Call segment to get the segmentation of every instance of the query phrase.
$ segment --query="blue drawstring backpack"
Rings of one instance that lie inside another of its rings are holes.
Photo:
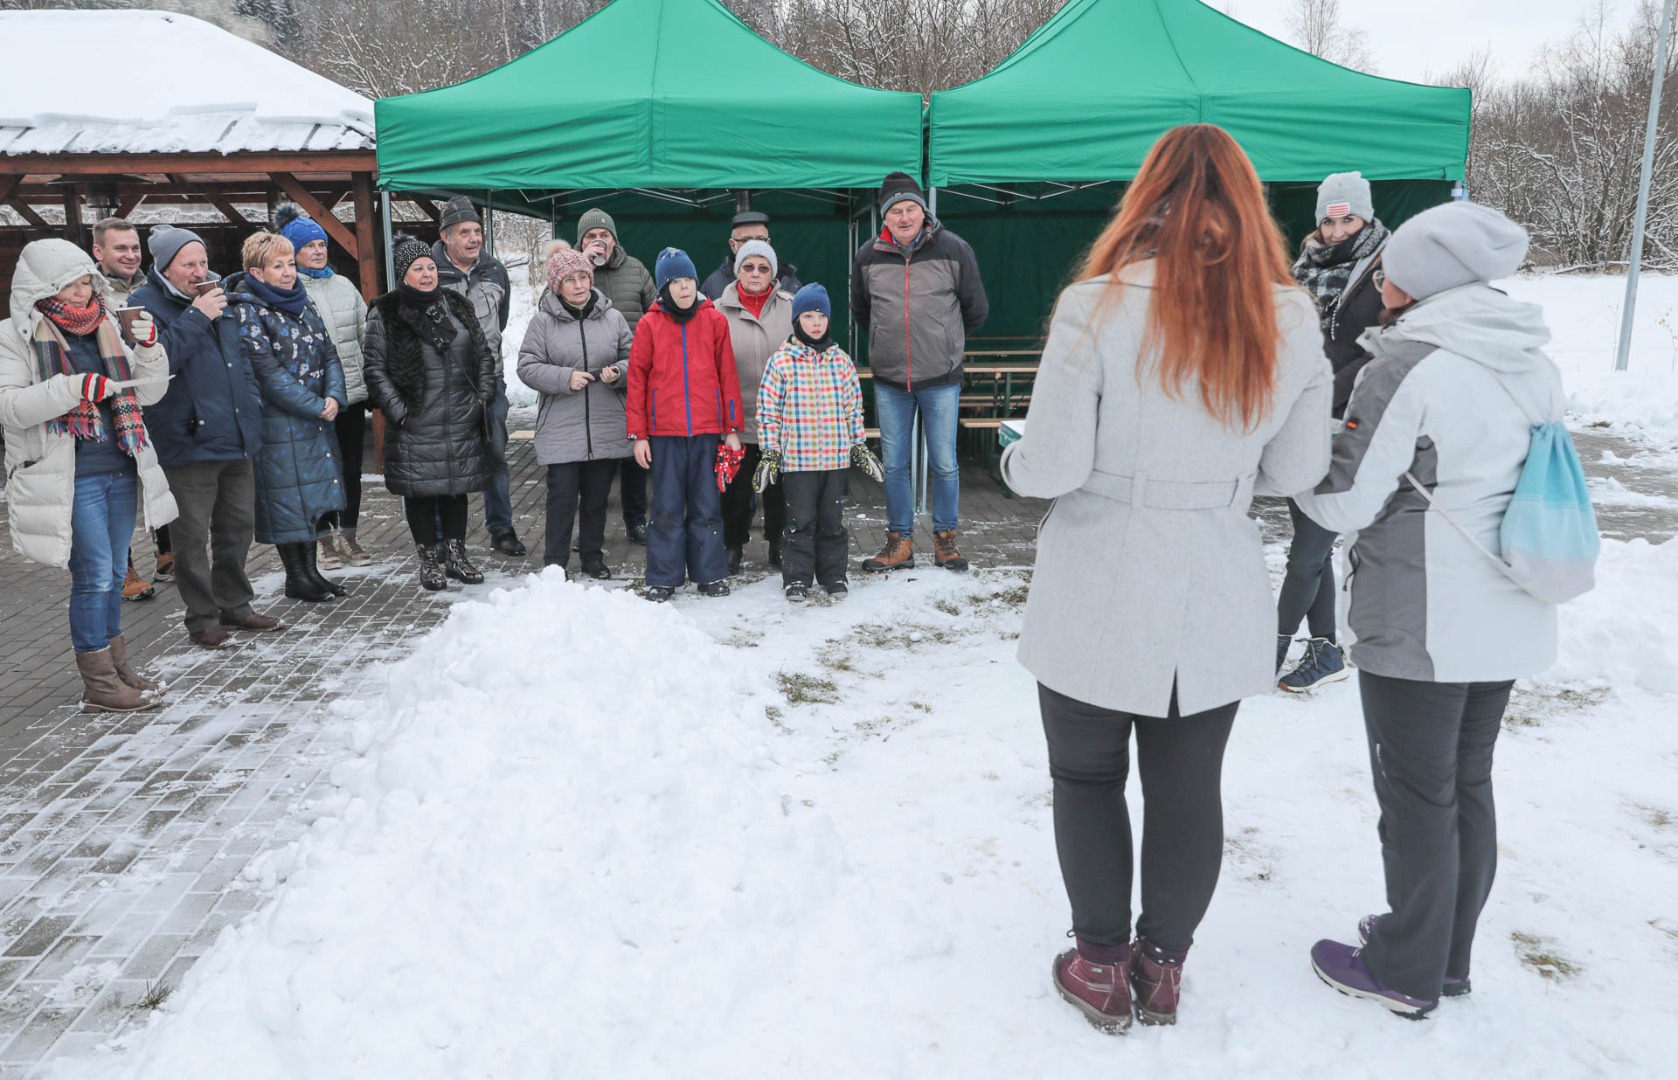
[[[1540,600],[1558,605],[1594,589],[1594,567],[1600,551],[1600,536],[1581,463],[1568,430],[1560,419],[1540,420],[1533,417],[1501,380],[1497,380],[1533,423],[1529,453],[1500,527],[1501,557],[1489,551],[1451,516],[1413,475],[1405,473],[1411,484],[1456,528],[1519,587]]]

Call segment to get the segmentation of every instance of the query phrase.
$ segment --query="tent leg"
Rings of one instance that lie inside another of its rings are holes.
[[[395,277],[393,252],[394,246],[394,236],[392,216],[392,199],[387,191],[381,193],[381,213],[385,254],[384,264],[386,271],[387,291],[394,290],[398,283]]]

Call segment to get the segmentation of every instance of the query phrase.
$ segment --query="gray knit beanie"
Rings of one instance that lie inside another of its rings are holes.
[[[159,273],[165,272],[184,246],[196,242],[202,244],[202,238],[193,231],[166,224],[152,226],[148,235],[148,248],[153,257],[155,267]]]
[[[587,232],[597,228],[603,228],[609,231],[615,239],[619,235],[613,218],[604,210],[597,208],[591,208],[583,213],[579,219],[576,237],[576,243],[580,245]]]
[[[772,281],[779,278],[778,258],[768,241],[753,239],[743,243],[734,258],[734,270],[737,278],[743,261],[749,256],[755,255],[765,259],[769,262]]]
[[[1455,201],[1431,208],[1410,219],[1394,233],[1384,249],[1382,260],[1386,276],[1413,299],[1420,300],[1460,286],[1508,277],[1524,263],[1529,244],[1528,232],[1494,208],[1469,202]]]
[[[1367,222],[1375,219],[1370,183],[1358,171],[1329,175],[1319,186],[1316,207],[1316,222],[1320,223],[1331,218],[1354,215]]]

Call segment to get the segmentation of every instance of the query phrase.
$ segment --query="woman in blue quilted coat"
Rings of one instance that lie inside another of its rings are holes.
[[[344,493],[334,422],[347,400],[344,373],[328,326],[298,280],[291,241],[271,232],[258,232],[243,244],[243,273],[231,276],[225,284],[241,341],[261,390],[263,444],[256,460],[256,540],[276,545],[285,569],[285,596],[311,602],[329,601],[347,591],[324,578],[318,569],[315,543],[318,523],[325,514],[345,508]]]

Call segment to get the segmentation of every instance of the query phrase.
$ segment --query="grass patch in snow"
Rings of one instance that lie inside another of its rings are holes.
[[[1505,728],[1512,730],[1539,727],[1546,719],[1568,712],[1583,712],[1602,704],[1609,696],[1611,690],[1605,686],[1577,685],[1544,686],[1516,685],[1504,717]]]
[[[897,625],[872,623],[858,625],[850,635],[858,643],[877,649],[911,651],[919,646],[948,644],[957,639],[964,632],[945,628],[939,628],[924,624],[912,623]]]
[[[1226,858],[1242,867],[1242,875],[1246,880],[1259,883],[1268,883],[1273,879],[1274,869],[1270,852],[1258,840],[1258,829],[1246,826],[1238,835],[1226,836],[1224,848]]]
[[[911,700],[907,703],[910,708],[925,713],[930,713],[933,707],[923,702]]]
[[[829,640],[819,650],[817,656],[818,662],[826,669],[836,672],[856,672],[855,658],[849,646],[841,640]]]
[[[772,726],[782,734],[791,734],[791,729],[782,721],[783,710],[777,706],[770,705],[765,707],[765,715]]]
[[[1576,976],[1583,969],[1554,950],[1552,940],[1537,935],[1516,931],[1510,934],[1520,962],[1547,980],[1559,982]]]
[[[1674,817],[1671,812],[1662,808],[1650,806],[1645,804],[1636,804],[1635,807],[1645,822],[1653,828],[1658,829],[1670,828],[1674,823]]]
[[[155,1011],[163,1006],[172,994],[173,987],[165,982],[160,981],[156,983],[148,983],[146,991],[132,1006],[135,1011],[146,1012]]]
[[[950,600],[943,598],[934,600],[932,606],[937,610],[953,617],[959,617],[962,613],[962,609]]]
[[[840,699],[837,685],[831,680],[803,674],[803,673],[776,672],[775,678],[782,693],[790,705],[811,704],[836,704]]]

